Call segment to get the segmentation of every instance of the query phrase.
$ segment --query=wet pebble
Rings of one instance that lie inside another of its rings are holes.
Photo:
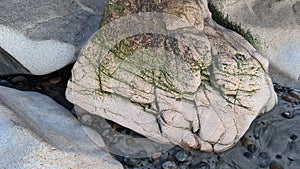
[[[298,136],[294,134],[289,138],[294,141],[298,139]]]
[[[163,163],[162,166],[163,169],[178,169],[178,168],[175,162],[171,161],[167,161]]]
[[[182,162],[186,160],[188,156],[188,155],[185,151],[181,150],[180,150],[175,154],[175,158],[179,161]]]
[[[286,101],[291,103],[295,103],[296,101],[297,100],[293,97],[288,96],[286,95],[282,95],[282,99]]]
[[[140,159],[136,158],[125,157],[124,159],[124,163],[126,163],[128,165],[135,166],[139,164],[140,163]]]
[[[270,158],[268,154],[265,152],[260,152],[258,156],[259,162],[259,167],[264,168],[268,167],[270,162]]]
[[[270,163],[269,168],[270,169],[284,169],[281,165],[276,162],[275,163],[274,161]]]
[[[252,159],[253,157],[253,156],[250,152],[246,152],[243,154],[245,158],[246,157],[248,159]]]
[[[208,165],[206,162],[202,162],[195,168],[193,169],[210,169],[209,163]]]
[[[6,80],[0,80],[0,85],[7,86],[8,87],[12,87],[13,85],[9,82]]]
[[[43,82],[40,84],[44,87],[49,87],[51,84],[48,82]]]
[[[244,136],[241,140],[241,144],[245,147],[249,147],[248,146],[253,144],[253,141],[245,137]]]
[[[86,114],[81,117],[81,122],[86,125],[92,125],[93,120],[92,119],[91,115]]]
[[[136,145],[136,141],[132,138],[127,138],[125,141],[125,142],[127,146],[131,146],[131,147]]]
[[[293,97],[297,99],[300,99],[300,93],[294,90],[290,90],[289,94]]]
[[[26,82],[27,80],[27,78],[23,76],[15,76],[17,77],[13,77],[11,80],[11,82],[15,84],[18,83]]]
[[[258,148],[253,144],[252,144],[248,146],[247,149],[249,152],[253,154],[257,152],[258,150]]]
[[[104,129],[101,133],[102,136],[105,137],[110,138],[113,134],[112,129],[110,128],[106,128],[108,129]]]
[[[286,111],[281,114],[284,118],[290,119],[294,118],[294,112],[290,111]]]
[[[57,84],[63,79],[60,77],[53,77],[49,79],[49,83],[52,84]]]

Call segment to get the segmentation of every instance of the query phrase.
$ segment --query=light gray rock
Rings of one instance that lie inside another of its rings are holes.
[[[144,2],[124,1],[120,4],[117,0],[110,0],[107,5],[103,20],[107,23],[84,48],[78,61],[73,68],[72,79],[68,82],[67,97],[70,101],[91,113],[99,115],[131,129],[155,141],[163,143],[172,143],[183,147],[207,151],[224,151],[232,147],[243,135],[257,116],[271,109],[276,104],[277,98],[270,78],[267,73],[268,61],[250,45],[247,41],[237,34],[218,25],[211,20],[206,1],[197,2],[192,0],[187,0],[184,5],[178,0],[155,1],[146,5]],[[131,9],[147,12],[154,12],[163,11],[163,14],[143,13],[136,15],[129,15],[137,11]],[[146,32],[156,35],[142,34]],[[135,9],[137,5],[143,7]]]
[[[254,36],[258,38],[259,44],[259,51],[270,60],[270,75],[274,82],[287,86],[298,88],[300,87],[300,44],[299,40],[300,36],[300,1],[296,0],[285,1],[279,0],[209,0],[213,5],[226,16],[228,15],[230,21],[236,24],[240,24],[242,28],[251,32]]]
[[[105,4],[105,0],[68,0],[64,1],[54,0],[47,1],[31,0],[17,1],[19,0],[13,0],[11,1],[3,1],[0,5],[0,46],[15,58],[20,63],[33,74],[40,75],[49,73],[59,69],[75,61],[79,51],[84,43],[88,40],[93,33],[98,29]],[[1,75],[7,74],[7,72],[0,72]],[[4,64],[2,59],[0,63],[0,65]],[[29,73],[26,71],[22,71],[22,73]],[[8,73],[14,73],[13,71]]]
[[[0,86],[0,138],[0,151],[1,155],[0,160],[0,168],[16,168],[20,169],[25,168],[87,168],[100,168],[104,169],[111,168],[122,168],[122,165],[111,157],[105,150],[105,145],[98,134],[99,141],[95,142],[91,141],[85,131],[86,129],[91,136],[97,137],[96,133],[85,127],[83,128],[70,112],[55,102],[49,97],[33,92],[25,92]]]

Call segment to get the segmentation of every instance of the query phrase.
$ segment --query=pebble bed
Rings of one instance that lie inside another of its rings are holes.
[[[48,75],[42,76],[18,75],[4,76],[0,76],[0,85],[28,91],[36,91],[48,95],[74,113],[82,124],[89,126],[99,132],[112,155],[123,164],[125,169],[258,169],[262,168],[277,169],[300,169],[300,90],[290,88],[274,83],[274,87],[279,101],[277,106],[271,111],[257,118],[253,123],[242,139],[231,149],[222,153],[209,153],[185,150],[177,146],[163,145],[155,143],[132,131],[112,122],[105,120],[101,117],[89,114],[81,110],[73,111],[73,105],[65,99],[65,90],[72,66],[68,66],[63,69]]]

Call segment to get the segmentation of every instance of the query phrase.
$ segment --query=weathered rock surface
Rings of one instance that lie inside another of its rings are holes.
[[[113,121],[131,129],[153,140],[163,143],[173,143],[186,148],[199,149],[205,151],[224,151],[233,146],[243,135],[249,127],[252,121],[260,114],[271,109],[275,104],[277,100],[271,80],[267,74],[268,66],[268,61],[255,50],[247,41],[237,34],[218,25],[212,21],[205,1],[200,3],[192,0],[185,1],[185,6],[179,1],[157,1],[148,3],[127,1],[118,2],[110,0],[106,8],[101,29],[95,36],[84,48],[78,61],[74,66],[72,79],[68,82],[67,97],[70,101],[88,111]],[[116,20],[126,15],[126,17],[116,22]],[[138,12],[149,12],[132,15]]]
[[[1,155],[0,160],[0,168],[104,168],[122,168],[121,164],[115,160],[104,150],[105,146],[99,135],[95,134],[94,137],[99,137],[96,143],[90,140],[88,136],[84,130],[91,131],[88,133],[94,133],[88,128],[83,128],[70,112],[56,103],[49,97],[33,92],[24,92],[0,86],[0,122],[1,126],[0,135],[0,151]]]
[[[235,24],[240,24],[242,28],[249,31],[258,38],[259,44],[258,44],[260,52],[270,60],[270,75],[273,80],[274,81],[283,85],[298,88],[300,87],[300,66],[299,68],[300,60],[300,44],[299,40],[300,36],[300,1],[296,0],[287,1],[277,0],[210,0],[210,3],[214,5],[218,10],[222,12],[224,16],[228,15],[228,19]]]
[[[0,46],[9,53],[31,73],[36,75],[47,74],[63,67],[75,61],[82,46],[98,28],[102,15],[105,4],[105,0],[69,0],[63,1],[53,0],[47,1],[29,0],[20,1],[16,0],[4,1],[0,3]],[[0,59],[0,67],[6,64],[10,65],[10,62],[4,62]],[[13,71],[9,72],[0,72],[0,75],[11,74],[16,73]],[[22,71],[22,73],[29,73],[26,71]],[[12,69],[15,65],[11,65]]]

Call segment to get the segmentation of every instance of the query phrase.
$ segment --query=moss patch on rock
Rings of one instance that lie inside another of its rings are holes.
[[[229,16],[228,15],[224,16],[224,14],[216,8],[213,4],[209,3],[208,4],[209,9],[212,14],[212,17],[214,21],[226,28],[234,31],[239,34],[243,37],[252,45],[257,49],[261,49],[260,44],[261,44],[258,38],[252,35],[250,31],[248,30],[243,29],[240,24],[235,23],[229,20]]]

